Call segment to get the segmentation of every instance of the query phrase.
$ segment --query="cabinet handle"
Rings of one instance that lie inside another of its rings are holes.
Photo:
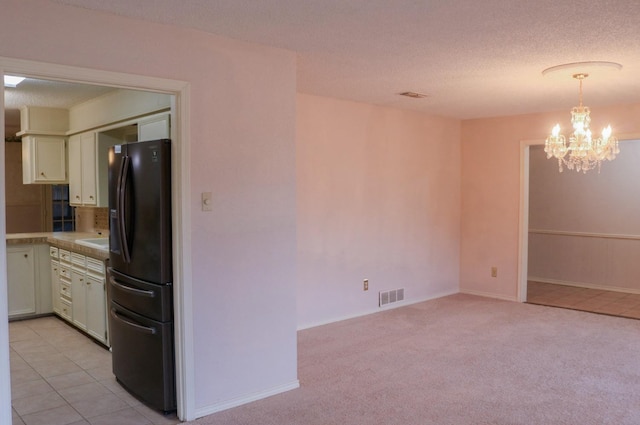
[[[88,286],[92,283],[89,281],[87,281],[86,284]]]
[[[93,196],[89,196],[90,199],[94,199],[94,197]]]
[[[28,258],[28,254],[24,254],[24,258]]]
[[[76,199],[80,199],[80,196],[76,195]]]
[[[44,172],[41,172],[40,175],[44,177],[45,176]]]

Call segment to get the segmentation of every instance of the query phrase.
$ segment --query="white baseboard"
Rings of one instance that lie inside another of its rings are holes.
[[[269,389],[228,400],[223,402],[201,408],[197,408],[195,412],[195,417],[198,418],[245,404],[262,399],[285,392],[299,388],[300,384],[298,380],[293,381],[293,382],[274,387]]]
[[[618,292],[631,293],[636,294],[640,294],[640,289],[634,288],[628,288],[612,286],[594,284],[590,283],[579,282],[565,281],[561,280],[544,278],[536,277],[528,277],[528,281],[534,281],[544,283],[556,284],[568,286],[579,287],[591,289],[604,290]]]
[[[406,300],[389,304],[383,307],[376,306],[376,308],[353,314],[330,319],[325,321],[306,323],[298,326],[297,330],[299,331],[333,323],[365,316],[397,308],[399,308],[447,296],[459,293],[458,289],[450,291],[446,291],[418,299]]]
[[[518,300],[516,296],[508,296],[492,293],[480,291],[472,290],[460,289],[460,293],[471,295],[481,296],[484,297],[498,299],[508,301],[512,301],[517,302]]]

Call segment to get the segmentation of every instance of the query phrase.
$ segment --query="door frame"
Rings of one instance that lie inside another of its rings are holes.
[[[193,323],[192,312],[192,273],[190,265],[191,251],[190,230],[190,131],[190,83],[183,81],[46,63],[42,62],[0,57],[0,74],[16,74],[36,78],[57,80],[76,83],[164,93],[172,95],[171,111],[173,124],[171,129],[172,149],[172,207],[175,343],[177,406],[178,417],[182,420],[195,420],[195,404],[194,389],[195,385]],[[11,423],[11,401],[8,320],[3,320],[0,327],[0,423]],[[2,243],[0,249],[0,293],[7,293],[6,263],[6,244]],[[3,183],[0,187],[0,238],[6,239],[6,213],[5,188]],[[0,100],[0,133],[4,135],[4,87]],[[8,318],[8,306],[4,301],[0,306],[0,317]],[[4,148],[0,152],[0,175],[4,176]]]
[[[517,301],[522,302],[526,302],[527,298],[528,265],[528,246],[529,212],[529,197],[530,147],[536,145],[544,145],[546,140],[540,139],[533,140],[520,140],[520,180],[519,225],[519,240],[517,282]],[[628,133],[618,135],[619,142],[622,143],[629,140],[636,140],[640,139],[640,133]]]

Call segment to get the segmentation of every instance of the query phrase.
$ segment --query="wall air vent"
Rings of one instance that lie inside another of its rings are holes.
[[[426,98],[428,95],[420,93],[408,91],[406,92],[399,93],[399,95],[403,96],[417,99]]]
[[[404,288],[397,289],[388,291],[383,291],[379,292],[379,306],[382,307],[388,304],[399,302],[404,300]]]

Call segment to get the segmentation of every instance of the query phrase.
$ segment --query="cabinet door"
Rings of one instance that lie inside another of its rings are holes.
[[[36,311],[36,306],[35,289],[36,285],[35,274],[34,251],[33,246],[22,245],[7,247],[7,275],[8,297],[8,312],[10,317],[27,314],[34,314]]]
[[[105,285],[105,280],[87,275],[86,280],[86,313],[87,311],[86,322],[87,332],[95,338],[106,344],[107,340],[106,329],[106,308]]]
[[[138,121],[138,141],[145,141],[161,139],[170,139],[170,113],[163,113],[142,119]]]
[[[74,135],[69,138],[69,147],[68,145],[69,155],[68,173],[69,181],[69,199],[71,205],[80,205],[82,202],[82,140],[81,135]]]
[[[95,148],[96,132],[90,132],[71,136],[69,140],[69,180],[70,202],[73,205],[79,205],[96,206],[97,195],[96,184],[96,155]]]
[[[87,315],[86,290],[85,274],[74,270],[71,271],[72,315],[74,325],[83,330],[87,329],[86,319]]]
[[[23,183],[44,183],[55,184],[67,182],[66,167],[66,140],[64,137],[50,136],[29,136],[23,138],[23,161],[24,159],[24,150],[25,142],[28,146],[27,150],[31,159],[25,164],[30,168],[26,171],[30,176],[30,180]],[[25,166],[24,160],[22,165]]]
[[[96,137],[94,132],[81,134],[82,144],[81,156],[82,170],[82,203],[85,205],[95,206],[97,197],[96,192],[96,158],[95,139]]]
[[[51,272],[52,294],[52,307],[53,311],[57,314],[61,314],[60,293],[60,277],[59,262],[52,259],[51,264]]]

